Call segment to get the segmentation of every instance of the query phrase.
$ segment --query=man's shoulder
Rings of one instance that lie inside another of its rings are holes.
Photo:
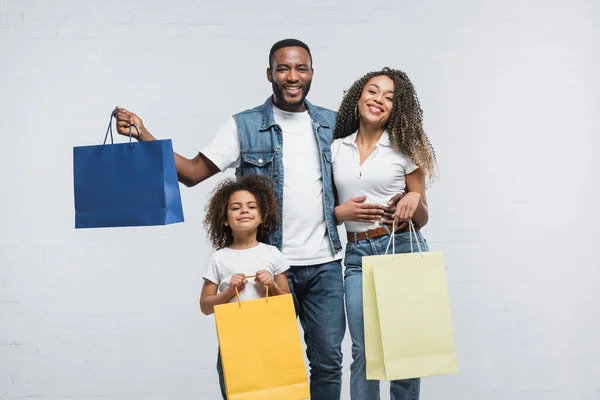
[[[322,106],[316,105],[312,104],[315,108],[317,110],[321,113],[326,114],[329,116],[333,116],[333,117],[337,116],[337,111],[332,110],[328,108]]]
[[[328,124],[333,127],[335,125],[337,116],[337,112],[328,108],[310,103],[309,104],[312,109],[313,115],[317,115],[317,121],[319,122],[318,116],[322,117],[326,122]],[[322,122],[324,121],[319,121]]]

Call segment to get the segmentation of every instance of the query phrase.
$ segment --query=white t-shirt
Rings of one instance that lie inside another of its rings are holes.
[[[275,122],[281,127],[283,138],[283,146],[282,150],[284,174],[282,229],[282,253],[289,264],[298,266],[325,263],[341,258],[341,253],[334,254],[327,235],[323,201],[323,186],[319,146],[312,127],[312,122],[307,111],[299,113],[283,111],[273,106]],[[240,145],[235,121],[232,117],[219,130],[215,138],[201,152],[222,171],[239,166],[240,160]]]
[[[225,248],[216,251],[210,255],[207,264],[206,271],[203,277],[204,278],[218,285],[218,293],[229,288],[229,284],[233,275],[237,273],[243,273],[246,275],[255,275],[258,270],[267,270],[274,276],[282,273],[290,268],[280,251],[276,247],[260,243],[251,249],[237,250]],[[254,278],[249,278],[248,281],[239,292],[240,300],[250,300],[265,297],[265,287],[254,281]],[[237,301],[237,297],[233,297],[230,302]]]
[[[388,132],[386,130],[381,137],[373,153],[360,166],[360,157],[356,142],[357,132],[344,138],[334,140],[331,146],[332,150],[334,182],[337,190],[339,205],[352,198],[367,195],[365,203],[373,203],[387,206],[387,202],[397,193],[404,193],[406,189],[406,183],[405,176],[419,168],[409,158],[395,149],[389,140]],[[344,221],[347,232],[362,232],[379,227],[379,221],[371,224],[352,221]]]

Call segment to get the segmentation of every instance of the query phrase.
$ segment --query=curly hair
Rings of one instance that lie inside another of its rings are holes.
[[[229,201],[232,194],[239,191],[247,191],[251,193],[255,196],[262,221],[258,228],[257,237],[258,241],[264,241],[269,233],[274,230],[279,221],[279,217],[277,200],[273,192],[271,180],[265,177],[254,175],[251,175],[241,178],[237,181],[229,179],[222,182],[213,190],[212,195],[205,209],[206,213],[203,223],[213,247],[218,250],[233,244],[233,235],[230,227],[224,225],[227,220],[227,213]]]
[[[357,131],[359,127],[359,121],[356,117],[356,108],[364,87],[369,80],[374,77],[384,75],[390,78],[394,83],[393,104],[390,117],[386,127],[390,141],[396,149],[407,156],[416,164],[423,169],[431,182],[436,179],[437,173],[435,152],[423,128],[423,113],[414,87],[407,75],[402,71],[386,67],[379,71],[370,72],[354,82],[348,91],[346,91],[339,109],[333,138],[343,138]]]

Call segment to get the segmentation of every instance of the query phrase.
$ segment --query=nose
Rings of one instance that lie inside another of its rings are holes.
[[[287,80],[291,82],[295,82],[298,81],[298,73],[294,69],[290,69],[289,73],[288,74]]]

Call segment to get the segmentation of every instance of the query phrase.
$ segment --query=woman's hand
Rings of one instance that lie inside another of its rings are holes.
[[[364,195],[359,197],[355,197],[336,207],[335,206],[334,213],[335,217],[338,222],[349,221],[353,221],[367,223],[372,223],[381,218],[384,212],[382,206],[378,204],[365,204],[366,196]]]
[[[421,195],[417,192],[408,192],[403,196],[397,204],[395,214],[394,212],[393,217],[396,227],[398,227],[402,223],[412,220],[415,213],[421,203]]]

